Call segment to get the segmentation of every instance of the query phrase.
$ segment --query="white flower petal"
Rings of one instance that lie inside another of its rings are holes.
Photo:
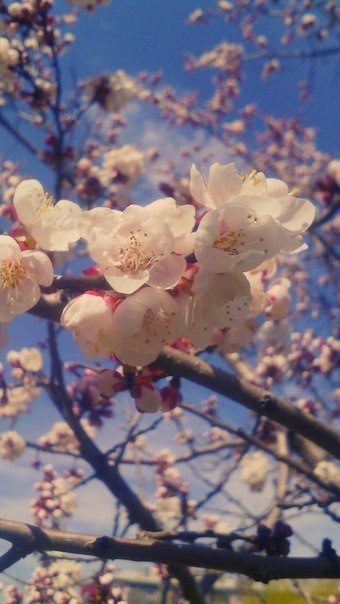
[[[104,274],[105,278],[108,282],[114,291],[124,294],[131,294],[138,290],[143,285],[148,282],[150,274],[149,271],[145,270],[138,271],[138,273],[126,273],[122,272],[120,268],[116,267],[112,267],[104,269]]]
[[[172,254],[162,260],[150,271],[149,284],[151,286],[157,287],[165,289],[169,289],[175,286],[181,277],[186,268],[186,262],[184,257]]]
[[[311,202],[305,199],[300,199],[292,196],[288,196],[279,200],[281,207],[281,211],[277,219],[283,227],[291,231],[299,232],[304,231],[311,225],[315,217],[315,207]]]
[[[218,163],[213,163],[210,169],[208,184],[209,195],[213,201],[215,207],[220,207],[229,201],[240,193],[243,182],[237,171],[234,162],[223,166]]]
[[[0,262],[3,260],[13,259],[14,260],[20,260],[22,253],[18,244],[12,237],[5,235],[0,235]]]
[[[39,211],[40,207],[45,203],[45,195],[44,190],[39,181],[32,179],[21,181],[16,189],[13,202],[18,218],[25,226],[29,227],[36,222],[36,215]]]
[[[199,172],[194,164],[193,164],[191,168],[190,177],[190,192],[195,201],[200,205],[212,208],[216,208],[208,193],[207,184]]]
[[[281,180],[274,178],[267,178],[267,192],[268,196],[276,198],[284,197],[288,195],[289,191],[289,189],[286,183],[285,183]]]
[[[54,274],[53,267],[51,262],[47,255],[40,251],[25,251],[22,255],[22,264],[35,278],[40,285],[47,287],[51,285],[53,280]]]

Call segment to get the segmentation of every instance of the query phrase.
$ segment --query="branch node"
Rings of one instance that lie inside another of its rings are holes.
[[[268,393],[266,393],[260,398],[259,403],[261,407],[264,411],[270,411],[274,410],[275,406],[275,402],[272,396]]]
[[[108,558],[112,559],[112,542],[109,536],[103,536],[98,538],[94,541],[88,544],[87,549],[94,555],[98,557],[103,559]]]
[[[336,551],[332,546],[332,542],[329,538],[325,538],[322,543],[321,556],[328,559],[331,563],[337,564],[339,560],[339,558]]]

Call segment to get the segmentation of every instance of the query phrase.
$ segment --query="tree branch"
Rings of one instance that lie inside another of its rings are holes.
[[[180,376],[231,399],[254,412],[267,417],[283,425],[291,431],[299,433],[336,457],[340,458],[340,434],[331,427],[295,406],[290,402],[263,389],[205,362],[200,359],[169,347],[165,347],[155,362],[157,366],[163,369],[170,375]]]
[[[199,545],[176,544],[152,539],[135,540],[131,539],[121,539],[105,536],[75,533],[44,529],[37,526],[8,520],[0,520],[0,537],[25,550],[44,551],[59,551],[72,554],[91,556],[95,556],[101,559],[115,559],[180,565],[213,569],[234,573],[240,573],[250,577],[255,580],[266,583],[274,579],[289,578],[340,578],[340,559],[330,547],[330,554],[323,553],[316,557],[308,558],[286,558],[236,552],[228,550]]]
[[[20,143],[32,154],[37,157],[39,152],[37,148],[33,145],[29,139],[28,139],[13,125],[0,113],[0,124]]]

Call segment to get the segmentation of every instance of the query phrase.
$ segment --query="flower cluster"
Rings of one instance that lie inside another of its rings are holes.
[[[257,492],[262,490],[264,486],[265,482],[266,476],[269,470],[269,465],[267,459],[264,454],[260,451],[255,451],[254,453],[248,454],[243,457],[241,461],[242,471],[241,475],[243,480],[248,484],[251,490]]]
[[[40,251],[33,251],[27,250],[22,252],[18,244],[12,237],[4,235],[0,235],[0,321],[7,322],[11,320],[14,316],[22,313],[33,307],[40,298],[40,289],[39,285],[47,286],[51,285],[53,278],[53,268],[50,260],[47,255]]]
[[[39,445],[47,449],[50,449],[56,451],[79,454],[79,444],[73,432],[67,423],[58,421],[54,424],[50,432],[44,435],[39,438]],[[90,426],[88,421],[86,419],[81,421],[82,426],[88,435],[92,437],[94,436],[94,429]]]
[[[83,597],[82,601],[91,604],[100,601],[104,601],[110,604],[127,604],[127,599],[128,591],[127,589],[115,584],[114,572],[115,568],[112,563],[104,565],[100,572],[95,574],[93,581],[94,582],[85,584],[81,589],[81,593]]]
[[[9,431],[7,432],[0,433],[0,456],[4,459],[13,460],[21,456],[24,450],[26,445],[25,441],[17,432],[13,431]]]
[[[112,74],[106,74],[91,78],[82,83],[84,98],[90,102],[96,102],[101,107],[106,110],[114,112],[119,112],[136,96],[137,90],[134,82],[123,70],[119,70]]]
[[[71,516],[76,504],[76,497],[74,493],[69,490],[67,482],[58,476],[57,472],[53,469],[52,465],[47,465],[44,469],[43,481],[35,484],[35,488],[39,493],[38,497],[34,498],[31,503],[31,511],[36,523],[40,526],[46,526],[46,522],[50,521],[53,528],[60,528],[63,518]]]
[[[46,602],[50,602],[64,604],[80,604],[81,600],[78,594],[77,585],[82,578],[82,570],[81,566],[78,562],[71,560],[57,560],[48,563],[43,566],[38,566],[34,572],[27,587],[27,594],[25,601],[29,604],[37,604]]]
[[[8,68],[17,64],[19,59],[19,55],[16,49],[12,48],[9,41],[5,37],[0,37],[0,74]]]
[[[90,257],[96,264],[95,272],[105,278],[108,289],[94,289],[74,298],[66,305],[61,318],[62,326],[72,331],[85,357],[94,359],[115,356],[121,363],[133,366],[144,366],[155,360],[164,345],[174,343],[180,338],[185,338],[195,347],[204,348],[211,343],[214,330],[230,331],[244,326],[248,319],[265,309],[269,317],[276,319],[285,317],[290,301],[288,280],[279,280],[264,294],[262,285],[273,271],[267,264],[281,252],[295,253],[307,247],[302,242],[302,235],[314,219],[314,207],[309,201],[292,196],[283,182],[253,171],[249,177],[241,177],[234,164],[222,165],[215,163],[211,167],[207,182],[193,165],[191,172],[190,191],[200,215],[195,216],[195,206],[190,204],[177,205],[173,198],[159,199],[144,206],[130,205],[123,211],[102,207],[83,211],[73,202],[64,199],[55,204],[36,180],[25,180],[17,187],[14,198],[14,209],[26,232],[26,240],[49,252],[66,251],[81,238],[86,242]],[[9,320],[13,314],[30,308],[38,298],[39,290],[36,280],[46,286],[52,282],[52,273],[48,258],[40,251],[21,251],[12,238],[3,236],[4,256],[0,269],[6,303],[0,319]],[[124,178],[133,179],[130,162],[117,166],[118,155],[113,162]],[[31,296],[21,295],[26,270],[34,270],[25,289],[33,289]],[[26,260],[27,255],[30,259],[29,269]]]

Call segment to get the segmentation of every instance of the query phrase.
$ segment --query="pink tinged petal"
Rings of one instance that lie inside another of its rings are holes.
[[[13,202],[18,218],[25,226],[29,227],[37,221],[37,217],[36,213],[43,204],[45,200],[45,194],[42,185],[36,180],[31,179],[29,180],[25,180],[20,183],[16,189]]]
[[[34,275],[34,277],[40,285],[47,287],[51,285],[53,280],[54,274],[53,267],[51,262],[47,255],[42,252],[38,251],[25,251],[22,255],[22,260],[21,262],[25,269],[32,275]]]
[[[0,235],[0,262],[7,259],[10,260],[21,260],[22,253],[18,244],[12,237],[5,235]]]
[[[151,286],[167,289],[174,287],[181,277],[186,268],[186,261],[184,257],[175,254],[171,254],[161,261],[150,271],[149,284]]]
[[[310,201],[303,199],[296,198],[292,196],[288,196],[279,200],[281,205],[281,212],[277,219],[282,225],[284,227],[290,231],[305,231],[312,223],[315,217],[315,207]]]
[[[208,188],[210,197],[213,201],[214,207],[220,207],[229,201],[240,193],[243,182],[237,171],[236,166],[232,163],[223,166],[218,163],[213,163],[210,169],[208,184]]]
[[[150,272],[146,270],[142,270],[137,273],[125,273],[117,267],[112,267],[104,269],[104,275],[107,281],[114,291],[124,294],[131,294],[137,291],[143,285],[147,283],[150,277]]]
[[[162,399],[161,394],[158,389],[152,386],[150,387],[141,386],[140,391],[137,396],[139,397],[135,396],[136,406],[139,411],[145,413],[154,413],[158,411],[160,407]]]
[[[274,178],[267,178],[267,195],[275,198],[284,197],[288,195],[289,191],[287,184],[285,183],[281,180]]]
[[[208,206],[206,207],[216,208],[208,193],[207,185],[205,181],[201,175],[198,171],[194,163],[191,168],[190,177],[190,192],[195,201],[202,206]]]

